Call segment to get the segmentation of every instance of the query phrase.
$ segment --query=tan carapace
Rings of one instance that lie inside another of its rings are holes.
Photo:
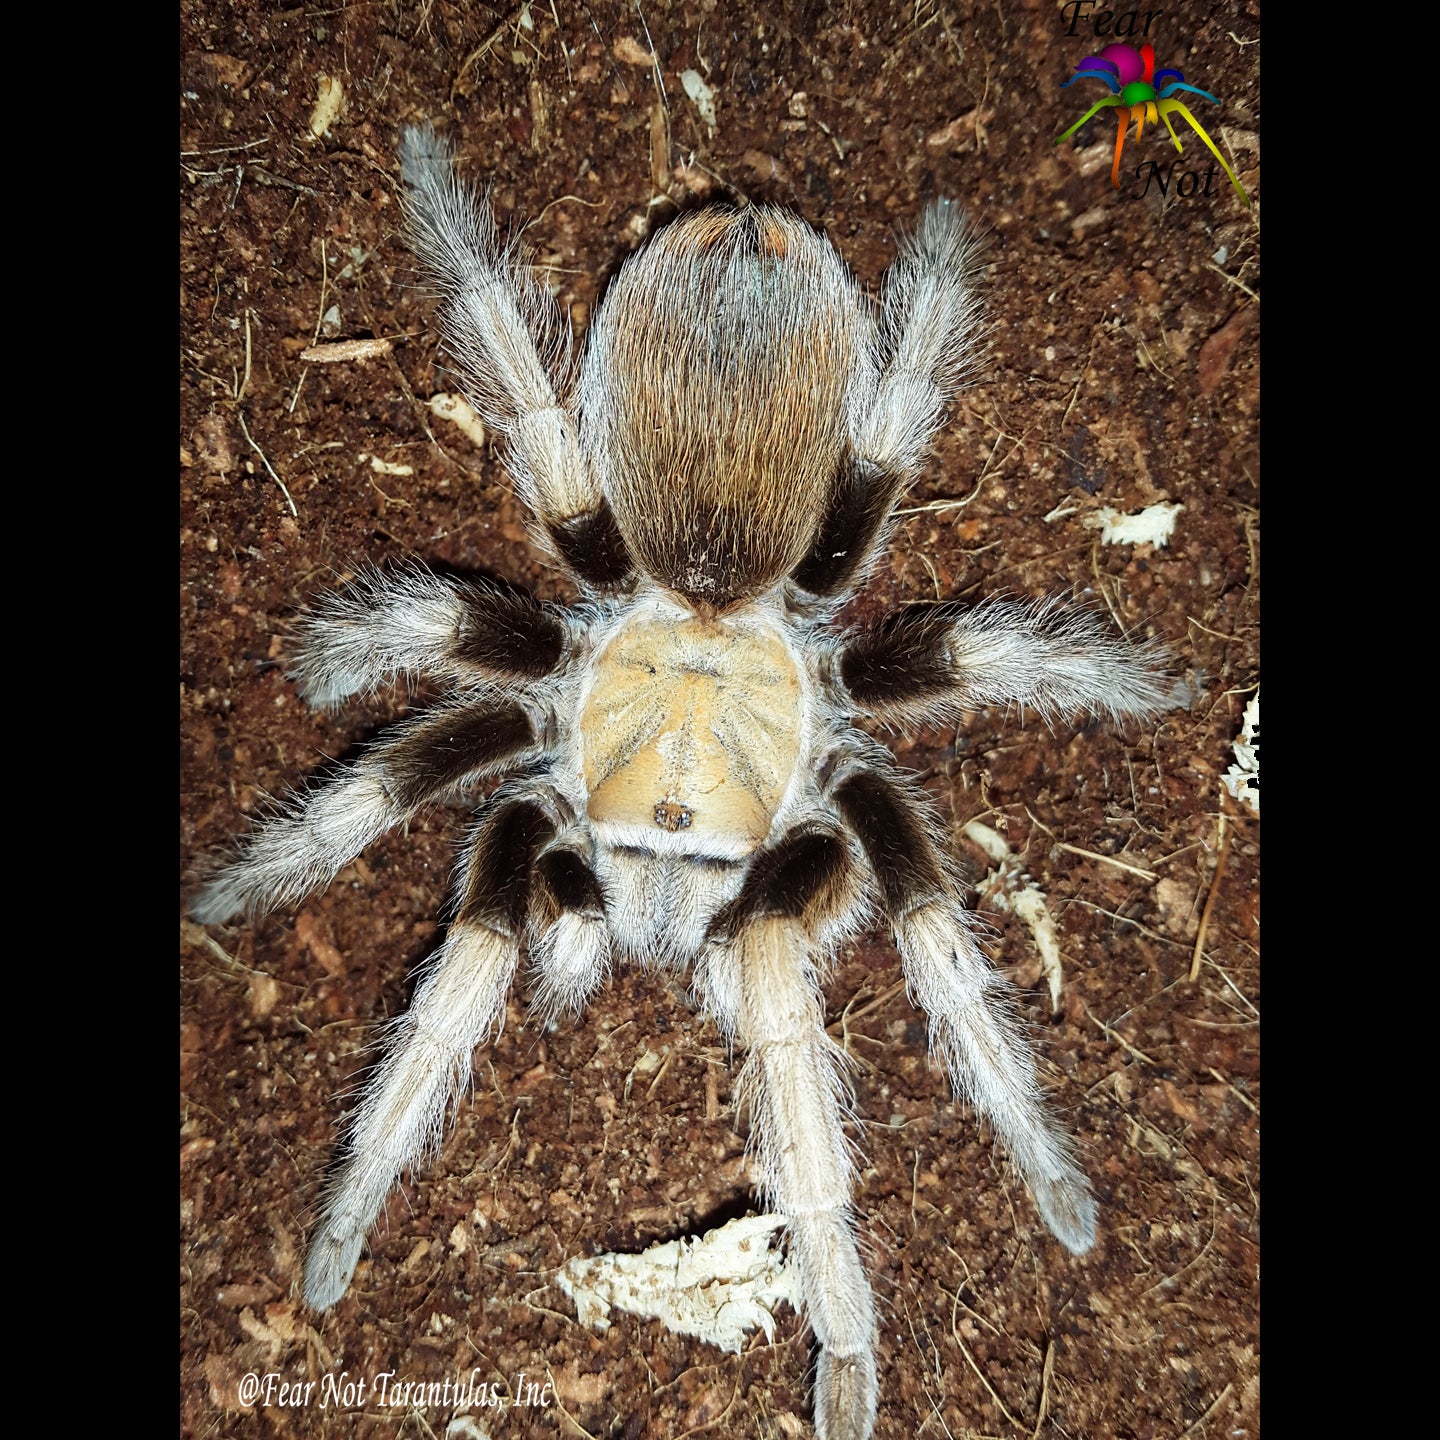
[[[751,620],[669,616],[654,611],[640,614],[609,641],[598,656],[580,724],[589,818],[616,843],[647,844],[669,850],[666,837],[687,831],[685,848],[738,859],[764,842],[785,795],[799,756],[803,696],[799,670],[778,632]]]

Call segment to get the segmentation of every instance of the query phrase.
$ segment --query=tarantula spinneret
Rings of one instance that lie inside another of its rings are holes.
[[[367,573],[301,620],[291,671],[308,702],[331,707],[405,675],[439,683],[445,698],[379,740],[350,769],[303,793],[252,832],[195,897],[192,913],[205,923],[302,901],[385,832],[436,800],[482,796],[459,869],[455,917],[360,1101],[305,1264],[305,1297],[323,1309],[344,1295],[376,1215],[402,1173],[434,1152],[449,1102],[469,1078],[473,1050],[495,1032],[516,967],[527,961],[540,1011],[578,1013],[617,962],[688,966],[708,1014],[745,1057],[739,1080],[767,1205],[788,1218],[788,1246],[819,1348],[814,1415],[821,1440],[865,1440],[877,1407],[876,1309],[857,1245],[843,1059],[825,1029],[821,983],[838,948],[879,919],[892,931],[909,988],[957,1089],[990,1120],[1053,1233],[1076,1254],[1093,1244],[1096,1206],[1069,1141],[1048,1115],[1008,989],[975,942],[941,827],[919,788],[853,719],[867,714],[895,724],[951,723],[976,706],[1026,706],[1048,715],[1150,716],[1175,703],[1158,648],[1123,641],[1085,611],[1051,602],[911,605],[871,629],[843,630],[834,619],[886,542],[894,510],[977,352],[976,245],[957,208],[943,199],[926,210],[872,302],[826,239],[777,208],[706,209],[671,222],[622,267],[596,312],[577,365],[557,306],[498,237],[489,207],[455,180],[449,149],[427,125],[405,134],[402,167],[412,245],[441,295],[444,334],[474,407],[507,439],[509,465],[541,543],[572,576],[583,600],[570,610],[420,569]]]

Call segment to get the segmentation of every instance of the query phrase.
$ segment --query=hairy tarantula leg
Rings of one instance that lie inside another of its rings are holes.
[[[580,847],[588,849],[588,842],[578,842],[575,849],[568,842],[547,850],[536,861],[531,912],[530,947],[537,984],[532,1004],[544,1016],[551,1019],[562,1012],[577,1016],[608,973],[611,955],[603,892]]]
[[[452,791],[462,782],[497,772],[535,743],[532,725],[524,710],[515,704],[434,710],[377,744],[349,770],[292,799],[289,810],[266,820],[241,843],[237,853],[204,885],[190,904],[191,915],[202,923],[220,923],[243,911],[265,911],[296,903],[334,878],[335,874],[377,838]]]
[[[459,909],[408,1010],[395,1026],[385,1057],[367,1085],[352,1125],[344,1162],[331,1184],[305,1264],[305,1299],[319,1310],[337,1303],[349,1286],[366,1235],[399,1176],[438,1151],[448,1103],[468,1085],[473,1049],[497,1031],[503,1019],[505,999],[517,962],[533,857],[554,831],[552,822],[540,804],[522,799],[492,805],[472,842],[463,879]]]
[[[842,595],[857,587],[888,533],[888,521],[895,504],[910,476],[884,471],[872,462],[850,455],[843,460],[831,484],[827,505],[809,553],[792,574],[791,581],[812,596],[827,598]]]
[[[961,390],[980,359],[981,307],[976,288],[982,245],[957,204],[941,198],[927,208],[914,232],[903,240],[899,256],[885,276],[882,289],[884,350],[887,356],[876,398],[857,437],[856,453],[887,471],[910,478],[919,466],[948,403]]]
[[[873,1426],[877,1389],[874,1355],[876,1319],[870,1286],[858,1254],[850,1208],[854,1174],[843,1131],[846,1096],[842,1054],[825,1033],[823,1008],[805,931],[794,919],[771,915],[743,926],[733,946],[740,994],[736,1031],[750,1052],[740,1076],[739,1091],[751,1114],[766,1192],[773,1208],[789,1217],[790,1253],[800,1270],[808,1318],[820,1344],[815,1394],[816,1433],[823,1440],[868,1436]]]
[[[291,647],[295,656],[290,672],[307,703],[320,708],[333,708],[353,696],[367,694],[398,676],[442,678],[460,684],[486,678],[537,680],[553,672],[566,656],[567,626],[560,614],[523,593],[441,577],[417,566],[388,574],[367,566],[349,586],[324,596],[295,625]]]
[[[572,339],[552,295],[531,277],[517,246],[500,244],[491,208],[455,177],[451,148],[427,125],[406,129],[400,151],[411,247],[441,295],[441,324],[449,353],[460,368],[466,394],[486,423],[509,438],[508,464],[522,499],[538,517],[558,555],[586,582],[601,587],[622,583],[632,569],[624,541],[599,485],[582,456],[573,417],[556,393],[569,383]]]
[[[931,1045],[944,1062],[956,1090],[991,1121],[1050,1230],[1072,1253],[1085,1253],[1095,1241],[1096,1209],[1087,1179],[1075,1159],[1071,1143],[1046,1111],[1032,1056],[1017,1018],[1012,987],[994,970],[972,936],[969,916],[956,898],[945,858],[937,845],[920,796],[874,767],[844,777],[832,792],[832,800],[859,839],[877,879],[899,950],[910,994],[931,1020]]]
[[[973,708],[1016,704],[1035,709],[1050,721],[1085,710],[1118,718],[1128,715],[1147,717],[1187,702],[1188,688],[1164,676],[1165,650],[1156,644],[1131,642],[1116,634],[1093,612],[1052,599],[1033,602],[994,600],[972,607],[948,603],[905,607],[873,629],[853,637],[841,652],[839,675],[855,703],[865,711],[892,722],[950,720]]]
[[[843,1053],[824,1032],[824,1009],[813,954],[829,927],[855,911],[857,876],[843,841],[830,833],[811,831],[793,834],[755,862],[739,897],[717,916],[696,977],[722,1030],[749,1049],[737,1090],[749,1112],[766,1204],[789,1219],[789,1253],[801,1277],[807,1315],[820,1347],[815,1390],[815,1428],[819,1440],[866,1440],[874,1426],[878,1387],[874,1354],[877,1325],[871,1288],[858,1253],[851,1211],[853,1168],[843,1129],[848,1097]]]
[[[956,203],[942,199],[928,207],[915,231],[902,242],[900,254],[883,281],[882,372],[865,411],[854,420],[853,449],[833,479],[829,503],[810,553],[793,574],[795,583],[814,596],[834,596],[855,588],[885,537],[893,506],[918,470],[947,404],[963,386],[979,359],[980,307],[976,286],[981,246]]]

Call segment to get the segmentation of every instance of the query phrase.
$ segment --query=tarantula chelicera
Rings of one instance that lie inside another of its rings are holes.
[[[821,1440],[865,1440],[876,1416],[876,1309],[857,1247],[843,1055],[826,1034],[821,983],[837,950],[879,918],[893,933],[909,988],[958,1091],[989,1118],[1052,1232],[1076,1254],[1093,1244],[1096,1206],[1070,1143],[1048,1115],[1008,988],[976,945],[942,827],[918,787],[853,719],[867,715],[896,725],[950,722],[981,705],[1147,716],[1174,703],[1157,648],[1122,641],[1086,612],[1051,602],[913,605],[872,628],[843,630],[834,619],[886,542],[894,509],[975,357],[977,247],[954,204],[931,204],[871,301],[828,240],[778,208],[707,209],[673,220],[618,271],[572,369],[569,328],[513,247],[501,247],[489,207],[454,179],[449,149],[428,126],[406,132],[401,161],[412,245],[441,294],[444,335],[474,407],[508,442],[508,462],[542,545],[571,575],[583,600],[569,609],[419,570],[367,574],[300,621],[293,672],[307,701],[330,707],[403,675],[439,682],[446,696],[258,827],[197,895],[192,912],[205,923],[299,901],[423,805],[485,791],[460,864],[455,918],[361,1099],[305,1265],[307,1301],[328,1308],[346,1292],[372,1222],[401,1174],[435,1150],[448,1103],[470,1076],[473,1050],[496,1031],[515,969],[526,956],[541,1012],[580,1011],[615,962],[688,966],[705,1011],[746,1056],[739,1079],[766,1203],[788,1218],[788,1246],[819,1348],[814,1415]]]

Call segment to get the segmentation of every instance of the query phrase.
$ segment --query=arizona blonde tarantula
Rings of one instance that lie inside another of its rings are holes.
[[[879,919],[893,932],[908,986],[956,1089],[990,1120],[1053,1233],[1075,1254],[1094,1242],[1096,1207],[1070,1142],[1048,1115],[1008,986],[976,945],[942,827],[918,786],[853,719],[866,714],[893,725],[948,723],[982,705],[1147,716],[1173,703],[1158,649],[1118,639],[1087,612],[1051,602],[909,605],[873,628],[841,629],[835,618],[886,543],[895,508],[976,356],[976,244],[953,203],[931,204],[871,301],[826,238],[778,208],[708,209],[676,218],[623,265],[596,312],[577,365],[559,308],[497,236],[490,208],[454,179],[450,149],[426,125],[405,134],[402,163],[411,242],[441,296],[444,336],[473,406],[508,442],[508,462],[539,539],[584,597],[571,609],[417,569],[367,573],[301,620],[292,673],[309,703],[331,707],[401,676],[439,682],[445,697],[258,827],[206,884],[191,909],[205,923],[298,902],[419,808],[502,782],[482,800],[460,864],[456,913],[360,1102],[306,1262],[305,1298],[323,1309],[346,1293],[371,1224],[402,1173],[435,1152],[449,1100],[468,1083],[474,1049],[496,1032],[520,957],[528,956],[539,1011],[579,1013],[616,961],[688,967],[705,1010],[746,1057],[739,1079],[766,1204],[788,1218],[788,1246],[819,1348],[814,1417],[821,1440],[865,1440],[877,1403],[875,1302],[857,1247],[844,1057],[826,1033],[821,985],[838,949]]]

